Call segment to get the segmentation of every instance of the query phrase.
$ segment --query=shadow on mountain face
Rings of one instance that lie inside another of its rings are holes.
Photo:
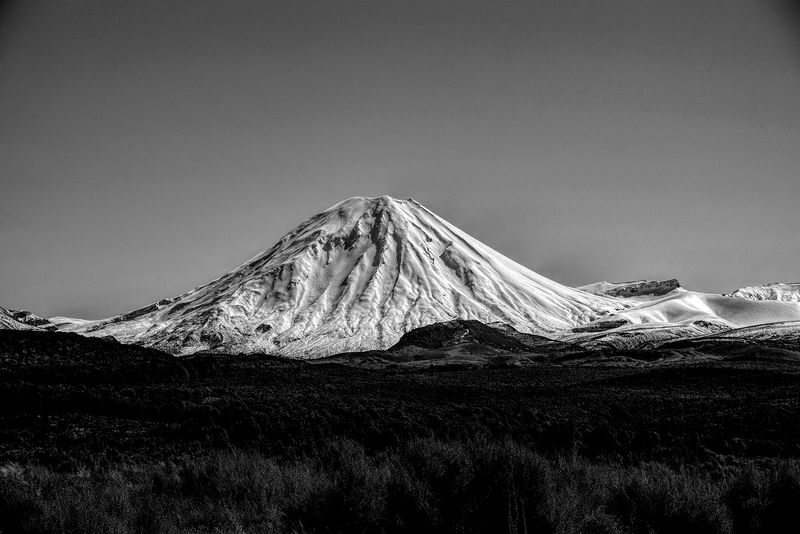
[[[536,335],[519,332],[508,325],[497,323],[488,325],[472,320],[455,320],[421,327],[406,333],[397,344],[386,350],[346,353],[308,361],[312,364],[340,364],[352,367],[415,369],[436,368],[440,369],[472,367],[515,367],[533,365],[587,366],[634,366],[691,364],[728,359],[746,361],[800,362],[800,352],[784,347],[733,339],[711,337],[666,343],[652,348],[633,349],[597,348],[588,349],[574,343],[563,342]]]
[[[585,352],[581,346],[550,339],[542,336],[520,332],[508,325],[500,323],[485,324],[475,320],[453,320],[420,327],[407,333],[393,346],[387,350],[347,353],[310,361],[314,364],[330,364],[334,363],[362,367],[401,366],[405,368],[491,366],[517,366],[545,362],[554,356]]]

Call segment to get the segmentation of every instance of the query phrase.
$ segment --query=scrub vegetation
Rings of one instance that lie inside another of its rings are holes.
[[[201,355],[179,359],[155,351],[62,333],[5,331],[0,339],[0,532],[568,532],[789,532],[800,506],[800,366],[786,358],[774,361],[754,356],[663,365],[559,365],[544,363],[522,367],[360,369],[334,364],[312,364],[263,356]]]

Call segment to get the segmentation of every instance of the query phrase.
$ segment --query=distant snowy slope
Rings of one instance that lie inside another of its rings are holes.
[[[641,280],[626,282],[620,282],[614,283],[603,281],[577,287],[577,289],[596,295],[605,295],[614,297],[633,298],[652,298],[665,295],[681,287],[677,279],[670,279],[668,280]]]
[[[712,294],[681,290],[655,301],[643,304],[635,308],[618,314],[619,318],[624,318],[633,323],[642,323],[659,322],[674,323],[712,318],[720,319],[729,323],[734,327],[752,326],[758,324],[800,320],[800,304],[796,303],[772,301],[754,301]]]
[[[580,344],[589,348],[619,348],[624,349],[653,347],[668,341],[711,335],[721,335],[728,330],[734,332],[743,327],[754,327],[753,332],[773,332],[768,326],[773,323],[796,325],[796,323],[784,323],[800,320],[800,303],[771,300],[755,300],[689,291],[681,288],[670,292],[662,297],[636,300],[637,306],[554,336],[563,341]],[[787,326],[781,331],[788,331],[793,327]]]
[[[771,283],[769,284],[741,288],[731,292],[728,296],[752,300],[772,300],[788,302],[800,302],[800,283]]]
[[[19,315],[21,312],[0,307],[0,329],[23,330],[41,330],[36,326],[20,320]]]
[[[627,323],[604,330],[600,329],[576,329],[570,332],[563,332],[558,337],[561,341],[580,345],[585,348],[594,350],[617,349],[627,350],[634,349],[648,349],[656,347],[666,342],[702,336],[730,330],[731,325],[723,320],[709,320],[687,321],[679,323],[645,323],[633,324]],[[612,321],[608,321],[612,325],[616,324]]]
[[[91,324],[98,322],[95,321],[69,317],[55,316],[48,319],[59,331],[70,332],[81,331]]]
[[[769,301],[753,301],[720,295],[695,292],[681,289],[656,300],[643,303],[636,307],[619,313],[614,318],[624,319],[633,324],[646,323],[678,323],[692,321],[713,319],[725,321],[733,328],[775,322],[800,320],[800,303]]]
[[[788,348],[795,350],[800,349],[800,322],[784,322],[755,325],[732,330],[708,337],[707,339],[717,341],[721,340],[744,341]]]
[[[432,323],[458,319],[506,323],[523,332],[548,332],[580,325],[631,306],[625,301],[569,288],[530,271],[454,227],[413,200],[401,200],[385,197],[348,199],[312,217],[281,238],[277,244],[230,273],[192,291],[113,318],[79,325],[72,321],[67,328],[90,335],[111,335],[124,342],[140,343],[183,354],[204,350],[247,352],[258,351],[295,357],[318,357],[342,352],[389,348],[407,331]]]

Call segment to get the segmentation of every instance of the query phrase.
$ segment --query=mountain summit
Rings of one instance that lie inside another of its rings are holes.
[[[75,330],[88,335],[111,335],[124,342],[138,343],[181,354],[205,350],[236,352],[264,352],[302,358],[318,357],[341,352],[389,348],[407,331],[436,322],[460,319],[507,323],[524,332],[544,332],[573,327],[619,310],[623,305],[616,299],[590,294],[557,283],[528,270],[451,225],[414,200],[400,200],[385,196],[373,198],[350,198],[300,223],[269,249],[228,274],[187,293],[117,317],[74,326]]]

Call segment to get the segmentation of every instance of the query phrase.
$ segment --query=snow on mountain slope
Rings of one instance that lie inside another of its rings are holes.
[[[612,283],[604,281],[577,287],[577,289],[596,295],[606,295],[614,297],[635,298],[642,298],[651,299],[665,295],[681,287],[677,279],[670,279],[668,280],[640,280],[628,282],[624,282]]]
[[[36,326],[22,321],[16,316],[19,312],[0,307],[0,329],[21,330],[41,330]]]
[[[626,323],[620,326],[618,322],[606,321],[615,327],[604,330],[599,329],[578,329],[556,336],[560,341],[576,344],[588,349],[594,350],[619,349],[624,350],[653,348],[667,342],[708,335],[730,330],[731,324],[717,319],[688,321],[681,323],[644,323],[634,324]]]
[[[792,349],[796,350],[800,349],[800,322],[794,321],[772,323],[755,325],[722,332],[711,336],[705,336],[693,341],[743,341]]]
[[[769,284],[740,288],[727,295],[728,296],[752,300],[772,300],[788,302],[800,302],[800,283],[771,283]]]
[[[113,318],[68,327],[86,335],[111,335],[123,342],[134,342],[181,354],[205,350],[240,352],[264,352],[302,358],[318,357],[342,352],[389,348],[409,329],[458,318],[507,323],[524,332],[549,332],[573,327],[631,306],[620,299],[594,295],[558,284],[525,268],[454,227],[412,199],[402,201],[387,196],[374,198],[353,198],[340,203],[306,221],[280,239],[277,244],[230,273],[192,291]]]
[[[55,326],[57,330],[65,332],[72,332],[81,331],[93,323],[97,323],[99,321],[95,321],[69,317],[55,316],[48,319]]]
[[[655,301],[644,303],[632,309],[617,314],[616,318],[625,319],[632,323],[680,323],[701,320],[721,320],[730,324],[732,328],[768,323],[800,320],[800,302],[756,301],[725,296],[688,291],[681,289]]]
[[[657,298],[636,298],[637,305],[632,308],[556,335],[557,339],[595,349],[607,348],[624,349],[652,348],[666,342],[694,337],[714,335],[744,327],[767,328],[769,324],[800,320],[800,303],[763,300],[750,300],[720,295],[695,292],[679,288]]]

